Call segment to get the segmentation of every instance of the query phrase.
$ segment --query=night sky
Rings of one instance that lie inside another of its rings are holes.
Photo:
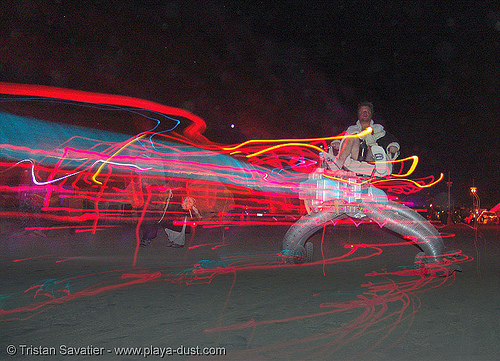
[[[496,1],[296,1],[292,2],[252,1],[54,1],[0,1],[1,24],[0,81],[47,85],[137,97],[189,110],[205,119],[208,125],[206,136],[213,141],[226,143],[259,138],[314,137],[336,135],[355,120],[355,105],[362,99],[375,103],[375,118],[400,140],[403,156],[418,155],[421,161],[415,176],[450,174],[453,183],[452,194],[457,203],[472,204],[468,189],[475,182],[483,207],[489,208],[500,202],[499,142],[500,120],[500,9]],[[71,119],[53,112],[51,120],[120,131],[124,123],[82,117]],[[428,191],[439,199],[447,189],[443,182]],[[149,125],[130,122],[127,129],[141,131]]]

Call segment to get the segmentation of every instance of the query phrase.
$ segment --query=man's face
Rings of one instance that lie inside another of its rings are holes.
[[[361,106],[358,111],[358,118],[362,124],[368,126],[370,122],[372,117],[372,113],[370,107],[368,106]]]

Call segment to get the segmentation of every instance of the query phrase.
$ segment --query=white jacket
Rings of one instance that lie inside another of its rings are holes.
[[[386,132],[383,126],[375,123],[371,119],[370,126],[373,130],[373,132],[361,138],[365,140],[368,145],[378,144],[377,141],[385,136]],[[348,127],[346,131],[347,135],[352,135],[360,133],[363,129],[359,120],[357,120],[356,124]],[[393,155],[394,157],[389,156],[389,158],[396,159],[399,153],[400,146],[398,142],[394,141],[385,146],[385,150],[388,156],[390,153],[388,151],[391,146],[395,146],[399,151]],[[336,139],[332,141],[332,144],[339,143],[339,147],[341,150],[342,144],[346,138],[341,139]]]

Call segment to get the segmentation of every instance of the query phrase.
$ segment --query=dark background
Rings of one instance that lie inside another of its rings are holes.
[[[403,156],[419,155],[420,163],[415,176],[449,174],[453,183],[452,194],[457,203],[470,205],[469,187],[476,184],[483,207],[491,207],[500,202],[499,180],[500,54],[500,10],[496,1],[295,1],[291,2],[253,1],[52,1],[0,1],[0,81],[47,85],[137,97],[189,110],[205,119],[208,126],[205,136],[216,142],[232,143],[247,139],[297,137],[318,137],[338,134],[354,121],[356,104],[361,100],[371,100],[375,105],[375,118],[399,138]],[[52,120],[112,130],[123,130],[123,122],[107,122],[93,118],[70,120],[55,113]],[[445,181],[426,192],[440,199],[446,191]],[[141,131],[149,125],[131,122],[128,129]]]

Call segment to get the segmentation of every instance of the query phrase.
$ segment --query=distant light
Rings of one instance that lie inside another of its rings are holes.
[[[233,124],[231,124],[231,128],[235,128],[235,125]]]

